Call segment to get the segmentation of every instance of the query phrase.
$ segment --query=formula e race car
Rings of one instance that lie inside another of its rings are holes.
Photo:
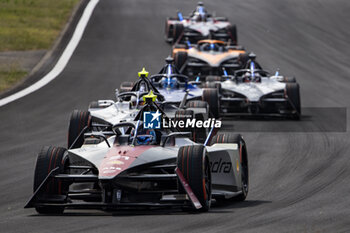
[[[146,122],[154,117],[157,121],[159,109],[154,102],[154,96],[146,97],[146,103],[134,120],[113,125],[112,130],[113,134],[108,137],[101,131],[90,132],[84,134],[84,142],[81,148],[69,149],[51,146],[42,148],[38,155],[34,177],[34,193],[24,208],[35,208],[39,214],[62,214],[65,208],[96,208],[106,210],[146,207],[169,207],[192,208],[199,211],[208,211],[210,207],[212,198],[244,201],[248,192],[248,156],[245,142],[240,135],[226,134],[218,134],[213,136],[214,126],[211,130],[204,144],[198,144],[189,139],[189,133],[177,131],[173,128],[147,128]],[[91,139],[95,139],[95,143],[91,144]]]
[[[103,130],[107,136],[112,132],[111,127],[116,124],[122,122],[130,121],[134,120],[140,110],[143,106],[145,102],[144,98],[148,95],[150,91],[156,95],[155,100],[162,110],[166,113],[169,118],[178,120],[183,119],[190,119],[205,120],[209,119],[209,107],[207,103],[203,101],[193,100],[192,95],[198,98],[202,97],[202,90],[199,88],[191,88],[194,90],[185,92],[185,89],[170,91],[172,90],[163,91],[163,89],[157,89],[148,78],[148,72],[144,70],[139,73],[139,80],[134,84],[122,83],[120,91],[116,90],[117,101],[109,100],[101,100],[91,102],[87,111],[78,110],[74,110],[71,115],[68,132],[68,149],[81,147],[84,142],[83,134],[92,131],[98,131]],[[208,133],[208,129],[202,128],[185,128],[184,130],[192,132],[192,139],[196,142],[204,142]],[[178,74],[172,76],[171,85],[175,85],[175,79],[185,80],[188,77]],[[185,82],[178,81],[178,85],[185,85]]]
[[[237,33],[236,26],[231,24],[225,17],[215,17],[207,13],[206,9],[204,7],[202,2],[199,2],[197,7],[192,13],[189,17],[183,17],[179,11],[176,18],[167,18],[165,28],[165,40],[170,43],[174,43],[183,44],[188,39],[191,43],[195,43],[200,40],[206,39],[210,36],[213,38],[221,40],[228,41],[233,45],[237,45]]]
[[[286,117],[295,119],[299,119],[301,115],[299,85],[294,78],[281,76],[278,70],[275,75],[271,75],[266,71],[262,69],[255,59],[255,54],[250,54],[249,59],[245,68],[240,70],[235,71],[234,75],[210,76],[206,78],[206,88],[203,89],[203,94],[207,96],[211,96],[209,105],[216,105],[218,108],[212,108],[216,115],[225,116],[269,116]]]
[[[187,76],[180,74],[178,69],[173,64],[173,58],[169,57],[166,60],[166,65],[160,70],[158,74],[152,75],[150,79],[146,76],[141,76],[139,80],[135,83],[122,83],[120,89],[124,91],[149,91],[151,90],[156,93],[159,93],[164,99],[161,105],[165,112],[171,117],[175,116],[169,108],[175,106],[181,109],[185,108],[186,110],[195,111],[200,114],[204,114],[205,119],[207,116],[219,117],[215,114],[217,105],[210,105],[212,96],[212,93],[206,92],[204,93],[202,88],[200,88],[201,82],[197,80],[189,81]],[[194,114],[194,119],[202,116]]]
[[[173,48],[173,52],[172,54],[175,61],[175,64],[182,74],[189,76],[190,78],[197,77],[201,77],[209,75],[216,75],[233,74],[235,70],[243,68],[248,59],[248,55],[242,46],[232,46],[222,41],[216,40],[208,39],[198,41],[198,43],[193,45],[189,44],[182,45],[177,43]]]

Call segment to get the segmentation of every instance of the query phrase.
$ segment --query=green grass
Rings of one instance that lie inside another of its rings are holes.
[[[27,72],[20,69],[18,65],[19,64],[13,64],[9,67],[5,68],[0,68],[0,92],[1,92],[11,87],[17,83],[24,77],[27,75]]]
[[[67,21],[74,7],[80,0],[0,0],[0,51],[19,50],[26,50],[49,49]]]
[[[0,52],[5,51],[20,51],[50,49],[54,42],[69,19],[70,16],[74,7],[80,0],[0,0]],[[0,92],[11,87],[24,77],[28,72],[21,70],[20,65],[11,63],[5,66],[3,64],[0,68]]]

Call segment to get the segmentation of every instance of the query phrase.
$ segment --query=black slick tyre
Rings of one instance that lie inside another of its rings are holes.
[[[205,212],[210,209],[211,201],[211,174],[209,165],[209,161],[205,147],[202,145],[193,145],[189,146],[184,146],[179,149],[177,161],[177,168],[181,171],[192,190],[198,199],[202,206],[202,208],[198,210]],[[182,186],[181,184],[178,185]]]
[[[94,109],[98,108],[101,108],[98,102],[99,101],[93,101],[92,102],[91,101],[89,105],[89,109],[92,108],[96,108]]]
[[[207,82],[203,84],[202,87],[203,88],[213,88],[218,90],[218,93],[221,93],[222,90],[221,83],[217,82]]]
[[[232,42],[230,43],[233,45],[237,45],[238,43],[237,30],[236,25],[230,25],[230,27],[229,25],[227,29],[230,39],[231,37]]]
[[[202,100],[208,103],[210,112],[215,117],[213,118],[218,118],[220,114],[220,109],[219,94],[219,90],[216,88],[203,88],[203,91]]]
[[[195,112],[194,110],[194,116],[196,120],[200,120],[204,121],[207,119],[208,119],[209,112],[209,108],[208,103],[204,101],[194,100],[186,103],[186,109],[192,109],[190,110],[201,109],[206,109],[205,113],[203,112]],[[207,137],[207,129],[203,127],[201,128],[196,128],[192,129],[193,137],[194,141],[198,143],[204,143],[204,142]]]
[[[68,133],[68,148],[78,148],[82,146],[84,142],[84,140],[83,133],[81,133],[84,129],[86,127],[90,127],[91,121],[90,112],[86,111],[76,110],[74,110],[71,115],[69,124]]]
[[[185,52],[177,52],[174,57],[174,63],[176,67],[177,67],[180,71],[186,62],[187,60],[187,53]]]
[[[131,91],[134,85],[134,83],[132,82],[122,82],[121,86],[120,84],[119,92],[121,93]]]
[[[284,77],[282,81],[282,82],[287,83],[296,83],[296,81],[295,77]]]
[[[173,26],[170,24],[169,24],[168,20],[170,19],[166,19],[165,26],[165,41],[168,43],[170,43],[172,39],[173,34],[172,29],[173,31]]]
[[[301,107],[299,85],[298,83],[287,83],[285,93],[288,100],[288,109],[292,111],[292,118],[297,120],[300,119],[301,113]]]
[[[184,28],[183,24],[174,24],[173,27],[173,41],[171,42],[176,43],[180,36],[183,34]]]
[[[186,103],[186,107],[189,108],[207,108],[209,107],[207,102],[203,101],[195,100],[191,100],[193,101],[189,101]]]
[[[249,54],[247,53],[243,53],[239,54],[238,58],[238,62],[241,68],[244,68],[246,65],[249,59]]]
[[[213,82],[220,81],[218,82],[222,81],[222,80],[221,76],[208,75],[205,79],[207,83],[208,82]]]
[[[43,147],[39,153],[37,158],[34,175],[34,179],[33,192],[37,190],[41,184],[53,169],[58,168],[57,174],[65,173],[66,169],[69,164],[69,160],[66,156],[66,149],[59,147]],[[63,203],[66,199],[69,187],[69,183],[50,178],[46,185],[41,189],[39,198],[45,200],[45,198],[55,197],[61,203]],[[36,211],[41,214],[60,214],[64,212],[64,207],[58,206],[37,206]],[[56,197],[60,197],[59,199]]]

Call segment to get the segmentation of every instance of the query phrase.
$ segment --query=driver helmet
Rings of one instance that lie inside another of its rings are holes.
[[[210,51],[217,51],[218,49],[218,45],[215,43],[210,43]]]
[[[243,76],[244,83],[245,82],[250,82],[251,80],[251,73],[250,72],[246,72]]]
[[[167,88],[172,89],[177,87],[178,83],[178,82],[176,78],[164,77],[161,80],[161,84],[162,88]]]
[[[198,2],[198,4],[195,11],[194,10],[193,18],[195,21],[200,22],[202,21],[205,22],[207,18],[207,12],[204,6],[203,2]]]
[[[154,129],[142,129],[139,133],[137,137],[136,138],[136,143],[139,145],[150,145],[155,144],[157,140],[156,133]]]

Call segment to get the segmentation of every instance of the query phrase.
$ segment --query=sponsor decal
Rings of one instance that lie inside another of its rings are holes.
[[[221,161],[223,160],[220,157],[219,161],[211,162],[209,164],[211,171],[211,172],[216,173],[229,173],[231,171],[232,167],[232,163],[230,162]]]
[[[202,120],[196,119],[191,116],[184,116],[185,119],[181,120],[172,120],[170,119],[161,121],[161,114],[157,109],[157,112],[144,112],[144,121],[143,125],[145,129],[151,129],[170,128],[211,128],[215,127],[216,128],[221,128],[222,122],[219,120],[214,119],[216,118],[210,118],[206,120]]]
[[[222,122],[213,118],[210,118],[206,120],[198,120],[194,118],[192,119],[186,118],[188,119],[182,120],[175,121],[173,120],[165,121],[167,120],[163,119],[163,128],[169,128],[173,127],[182,128],[213,128],[211,127],[217,128],[221,128]]]
[[[158,110],[155,112],[144,112],[144,125],[143,125],[145,129],[160,129],[161,127],[161,112],[160,114]]]
[[[124,164],[124,162],[119,160],[113,160],[108,162],[106,163],[108,164],[110,164],[113,165],[111,164],[120,165]]]

